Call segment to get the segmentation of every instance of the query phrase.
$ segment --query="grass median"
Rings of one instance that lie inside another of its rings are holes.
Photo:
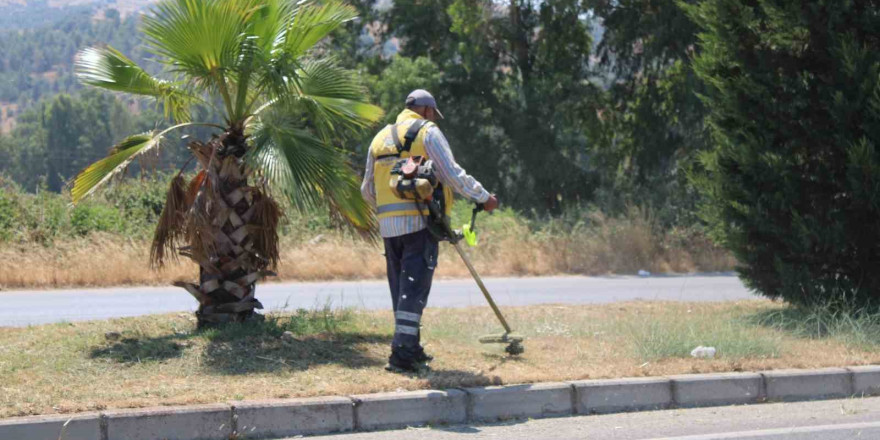
[[[586,306],[547,305],[505,309],[512,325],[527,337],[525,354],[514,359],[503,354],[503,346],[478,344],[477,337],[500,329],[488,308],[452,309],[428,309],[423,322],[428,351],[436,356],[433,372],[422,377],[400,376],[383,371],[392,332],[390,311],[316,309],[269,313],[265,322],[197,332],[189,313],[0,329],[0,417],[165,405],[205,403],[245,399],[281,398],[531,382],[711,372],[855,365],[880,362],[880,326],[877,319],[821,317],[822,324],[796,310],[763,300],[729,303],[682,303],[636,302]],[[688,354],[696,345],[716,346],[715,359],[694,359]],[[288,330],[296,339],[286,341],[280,336]]]

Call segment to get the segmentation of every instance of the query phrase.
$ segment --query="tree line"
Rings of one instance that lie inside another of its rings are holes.
[[[841,2],[776,0],[537,0],[399,0],[392,2],[358,1],[360,17],[315,51],[316,56],[331,57],[360,72],[373,101],[385,109],[389,122],[403,105],[401,97],[417,86],[434,91],[447,118],[441,123],[460,162],[512,207],[538,215],[557,214],[592,203],[612,214],[634,204],[651,208],[662,225],[706,224],[716,240],[734,251],[741,264],[740,271],[750,286],[771,297],[782,297],[803,305],[836,299],[848,304],[874,305],[880,258],[879,153],[877,147],[880,107],[880,3],[864,0]],[[9,140],[19,162],[3,159],[4,169],[37,167],[37,162],[22,161],[20,138],[34,135],[48,148],[50,132],[67,126],[46,118],[48,108],[64,108],[58,97],[31,118],[40,120],[44,135],[18,128]],[[356,168],[361,167],[370,133],[339,140]],[[34,175],[48,175],[49,169],[34,168]]]
[[[108,9],[102,20],[95,20],[91,9],[75,8],[62,18],[39,27],[20,30],[11,30],[7,27],[0,33],[0,102],[17,104],[21,108],[26,108],[43,99],[59,93],[69,93],[81,88],[72,73],[72,61],[77,51],[87,46],[97,44],[108,44],[125,51],[140,62],[148,56],[141,47],[137,29],[138,17],[132,15],[123,19],[115,9]]]
[[[617,211],[632,203],[666,206],[670,199],[688,199],[678,167],[689,151],[703,147],[691,132],[701,132],[700,117],[679,121],[681,112],[692,114],[701,112],[697,99],[687,95],[684,82],[690,81],[688,41],[694,41],[696,28],[674,1],[657,2],[635,1],[630,5],[591,0],[514,1],[503,7],[487,1],[461,0],[399,1],[384,7],[373,0],[356,3],[362,17],[339,32],[321,48],[321,55],[334,57],[348,67],[362,72],[373,102],[386,109],[390,121],[402,107],[402,99],[413,87],[432,89],[447,113],[442,125],[461,163],[514,207],[544,215],[595,202]],[[68,75],[74,51],[87,43],[101,41],[140,57],[133,18],[93,22],[86,14],[71,16],[54,32],[31,31],[3,34],[4,47],[13,48],[0,63],[0,75],[16,74],[29,78],[47,66],[62,66],[63,76]],[[10,88],[39,99],[20,115],[20,127],[5,140],[16,151],[17,163],[6,161],[7,169],[25,170],[21,174],[46,177],[53,191],[74,172],[73,164],[56,176],[46,174],[58,171],[29,158],[36,149],[33,121],[43,121],[45,109],[65,106],[35,90],[29,79]],[[648,23],[633,19],[653,9],[688,24],[665,38],[669,40],[633,54],[632,47],[645,38],[667,29],[665,16]],[[371,132],[359,138],[340,140],[340,145],[352,153],[352,163],[360,168]],[[70,140],[61,154],[91,158],[92,146],[75,147]],[[50,60],[44,63],[23,54],[42,47]],[[11,59],[30,60],[10,70]],[[669,223],[680,220],[674,210],[668,210]],[[76,93],[76,86],[63,87],[63,79],[59,91]],[[69,132],[53,138],[71,139]],[[641,75],[647,66],[651,75]]]

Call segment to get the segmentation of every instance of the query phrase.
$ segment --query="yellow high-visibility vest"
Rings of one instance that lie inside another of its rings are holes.
[[[377,210],[377,215],[379,219],[397,216],[413,216],[428,215],[427,207],[423,204],[421,214],[415,201],[398,198],[391,190],[390,183],[392,179],[391,169],[397,161],[413,156],[422,156],[430,159],[427,154],[424,141],[425,135],[433,123],[426,121],[418,114],[408,109],[404,109],[398,116],[396,122],[398,139],[401,144],[405,144],[405,135],[412,125],[421,119],[424,124],[412,142],[409,151],[399,152],[392,136],[392,125],[386,126],[375,136],[371,144],[369,153],[375,158],[374,167],[374,184],[376,192]],[[443,185],[443,192],[445,200],[445,214],[450,216],[453,200],[453,191],[449,188]]]

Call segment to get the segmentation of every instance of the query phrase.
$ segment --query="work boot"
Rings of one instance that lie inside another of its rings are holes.
[[[430,369],[423,360],[419,360],[418,354],[420,350],[417,348],[402,346],[393,347],[391,356],[389,358],[389,364],[384,368],[388,371],[398,373],[417,373],[429,371]],[[425,356],[423,351],[420,352]]]
[[[416,351],[416,353],[415,357],[416,361],[423,363],[427,363],[433,361],[434,357],[430,355],[425,352],[423,347],[419,346]]]

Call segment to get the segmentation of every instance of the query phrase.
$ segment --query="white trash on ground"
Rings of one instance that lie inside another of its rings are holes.
[[[716,353],[716,347],[705,347],[701,345],[691,350],[691,356],[697,358],[714,358]]]

